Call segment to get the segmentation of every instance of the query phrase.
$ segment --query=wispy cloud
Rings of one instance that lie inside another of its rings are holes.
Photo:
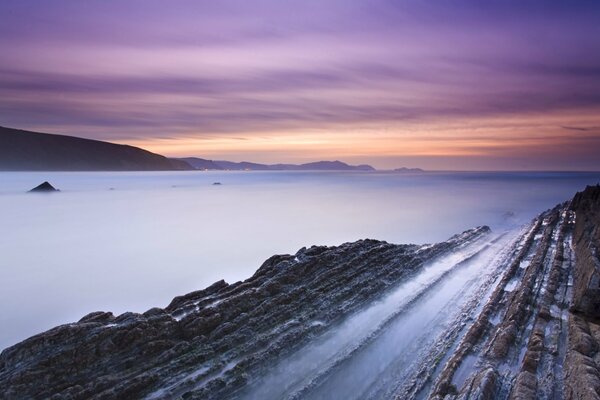
[[[385,146],[401,155],[406,132],[419,133],[427,144],[426,134],[445,128],[447,143],[474,136],[487,141],[488,148],[519,152],[519,141],[505,132],[519,130],[518,137],[537,138],[540,134],[557,135],[552,129],[589,133],[590,146],[594,146],[600,112],[600,46],[599,3],[581,0],[567,3],[527,1],[427,3],[411,0],[401,2],[293,1],[289,2],[269,1],[180,2],[177,7],[159,1],[75,2],[58,0],[52,4],[10,0],[0,3],[0,124],[154,146],[158,137],[166,150],[165,138],[177,139],[177,146],[188,140],[214,140],[216,144],[234,138],[239,151],[269,149],[264,138],[291,144],[308,131],[328,135],[340,148],[353,147],[353,154],[366,146],[348,132],[361,132],[365,139],[376,137],[373,132],[385,131],[395,139]],[[508,137],[516,140],[505,147]],[[495,123],[502,119],[505,129]]]
[[[600,133],[600,126],[583,127],[573,126],[562,126],[560,127],[567,130],[580,131],[586,132],[591,131],[599,131]]]

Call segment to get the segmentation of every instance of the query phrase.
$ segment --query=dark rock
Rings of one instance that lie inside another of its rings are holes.
[[[600,318],[600,185],[586,187],[584,191],[576,194],[571,204],[571,209],[575,211],[576,219],[573,237],[575,245],[577,262],[575,267],[574,280],[573,309],[585,315],[594,318]]]
[[[105,323],[112,322],[115,318],[112,312],[93,312],[88,314],[79,320],[78,323],[93,322],[98,322]]]
[[[474,241],[489,232],[488,226],[471,230],[429,247],[398,245],[367,239],[334,247],[316,246],[301,249],[294,255],[275,255],[266,260],[250,279],[232,284],[220,281],[204,289],[174,298],[166,308],[153,308],[142,314],[126,313],[116,317],[110,313],[97,312],[86,315],[79,322],[60,326],[35,336],[5,350],[0,355],[0,392],[5,399],[38,398],[141,398],[146,397],[204,399],[232,398],[264,373],[269,367],[398,285],[418,273],[426,261]],[[598,278],[600,271],[597,250],[600,244],[600,186],[595,186],[577,194],[569,206],[565,203],[543,213],[534,220],[502,264],[505,270],[474,320],[463,329],[451,351],[433,362],[444,359],[445,365],[433,365],[437,375],[419,377],[430,388],[429,399],[600,399],[600,338]],[[468,368],[467,376],[455,377],[459,368]],[[573,281],[573,304],[569,307],[571,277]]]
[[[49,182],[46,181],[41,184],[30,190],[28,191],[31,192],[54,192],[59,191],[59,190],[53,187]]]
[[[588,187],[585,191],[576,195],[571,204],[564,203],[538,216],[522,245],[483,309],[441,371],[428,398],[442,400],[495,398],[514,399],[600,399],[600,370],[599,366],[600,332],[596,302],[600,301],[596,292],[595,276],[598,272],[597,258],[593,258],[599,242],[600,187]],[[460,386],[456,384],[456,376],[467,357],[477,360],[468,376],[461,370]],[[574,282],[573,307],[568,307],[571,278]],[[482,385],[482,377],[488,375],[487,385]],[[511,290],[503,290],[510,281]]]
[[[247,280],[229,285],[222,280],[204,289],[175,298],[167,308],[152,308],[143,314],[127,313],[115,317],[111,313],[97,312],[88,314],[78,322],[61,326],[35,336],[5,350],[0,355],[0,391],[3,399],[44,398],[141,398],[155,393],[164,398],[197,398],[208,399],[227,398],[277,360],[309,341],[318,333],[374,300],[399,283],[417,273],[427,260],[477,239],[489,232],[489,228],[481,227],[457,235],[445,242],[425,248],[413,245],[396,245],[374,240],[363,240],[334,247],[318,246],[300,250],[296,255],[278,255],[270,258]]]

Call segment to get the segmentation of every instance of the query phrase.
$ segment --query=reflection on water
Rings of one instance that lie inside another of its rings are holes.
[[[174,296],[201,288],[221,278],[231,282],[249,277],[266,258],[276,253],[293,253],[300,247],[315,244],[332,245],[367,237],[397,243],[424,243],[438,241],[471,227],[486,224],[497,230],[519,225],[539,212],[571,197],[575,191],[600,181],[600,173],[439,173],[415,174],[335,172],[231,172],[33,173],[0,173],[0,327],[0,349],[54,325],[76,320],[92,310],[143,311],[154,306],[165,306]],[[55,194],[27,194],[23,192],[46,180],[63,191]]]

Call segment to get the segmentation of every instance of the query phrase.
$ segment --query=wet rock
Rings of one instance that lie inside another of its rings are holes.
[[[600,369],[598,363],[598,355],[600,339],[600,326],[597,321],[600,316],[600,265],[598,249],[600,245],[600,185],[586,187],[584,191],[577,193],[571,203],[571,209],[575,213],[569,216],[570,223],[574,224],[573,235],[576,262],[573,269],[573,296],[568,319],[568,347],[564,368],[565,390],[565,398],[590,399],[600,399]]]
[[[475,385],[477,388],[474,393],[474,397],[483,400],[491,400],[496,398],[496,386],[498,377],[496,371],[491,368],[488,368],[481,374],[475,379]]]
[[[502,358],[506,356],[510,348],[513,344],[517,333],[517,328],[513,322],[507,326],[503,327],[499,330],[490,352],[489,353],[492,358],[498,359]]]
[[[539,216],[537,224],[530,230],[530,234],[481,312],[442,371],[428,399],[469,399],[492,398],[527,399],[556,399],[597,398],[598,369],[595,360],[598,356],[598,339],[600,335],[600,327],[590,322],[589,317],[570,315],[567,335],[565,320],[565,304],[568,297],[570,276],[577,273],[577,269],[573,267],[572,250],[570,235],[574,218],[565,203]],[[454,381],[453,377],[467,356],[476,358],[477,362],[466,379],[462,370],[462,387],[457,387],[458,394],[448,390]],[[484,394],[480,379],[486,374],[496,374],[495,389]],[[517,280],[511,291],[502,290],[508,283]],[[565,363],[563,378],[561,366]],[[491,315],[497,320],[490,323]]]
[[[586,187],[584,191],[576,194],[570,208],[575,211],[576,221],[574,231],[574,239],[577,260],[574,273],[574,281],[573,308],[578,312],[593,318],[600,318],[600,227],[600,185]]]
[[[582,318],[572,314],[569,317],[568,327],[569,329],[569,346],[566,357],[564,370],[565,390],[565,398],[570,399],[576,399],[595,400],[600,399],[600,370],[594,358],[595,349],[597,348],[597,342],[589,333],[590,331],[587,322]]]
[[[522,371],[518,376],[510,396],[510,400],[528,400],[537,398],[537,382],[535,373],[527,371]]]
[[[402,281],[408,279],[418,272],[426,261],[478,239],[489,232],[489,228],[481,227],[457,235],[447,241],[425,248],[414,245],[396,245],[374,240],[363,240],[335,247],[317,246],[302,249],[294,255],[277,255],[266,260],[251,278],[232,284],[220,281],[204,289],[177,297],[165,308],[153,308],[141,314],[128,312],[118,316],[105,312],[90,313],[76,323],[61,326],[35,336],[5,350],[0,355],[0,391],[5,399],[39,398],[140,398],[154,394],[158,397],[215,399],[228,397],[278,359],[295,350],[328,327],[340,322],[344,317],[378,298]]]
[[[34,398],[169,398],[204,399],[231,398],[277,362],[402,282],[418,273],[426,261],[485,235],[490,228],[482,227],[456,236],[445,242],[428,247],[409,245],[400,246],[373,240],[364,240],[335,247],[315,246],[300,249],[295,255],[278,255],[268,258],[250,279],[232,284],[220,281],[204,289],[177,297],[165,308],[153,308],[142,314],[128,313],[118,316],[101,312],[88,314],[76,323],[61,326],[28,339],[0,353],[0,393],[7,399]],[[600,244],[600,190],[600,186],[588,188],[574,198],[570,205],[565,203],[543,213],[522,233],[522,237],[501,265],[507,267],[480,312],[456,329],[456,343],[432,362],[437,375],[419,375],[418,381],[426,385],[430,399],[600,399],[600,326],[598,317],[600,304],[600,269],[597,250]],[[407,393],[418,393],[416,381]],[[569,313],[567,309],[572,289],[573,299]]]

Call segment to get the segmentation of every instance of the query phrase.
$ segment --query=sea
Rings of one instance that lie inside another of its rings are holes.
[[[249,278],[267,258],[275,254],[293,254],[301,248],[313,245],[334,245],[367,238],[396,243],[424,244],[442,241],[469,228],[488,224],[495,233],[515,229],[529,221],[540,212],[567,200],[586,186],[600,183],[600,172],[431,172],[419,173],[373,172],[241,171],[183,171],[179,172],[0,172],[0,350],[57,325],[74,322],[91,311],[142,312],[150,308],[167,306],[173,297],[204,288],[221,279],[231,283]],[[61,191],[54,193],[27,193],[30,189],[47,180]]]

